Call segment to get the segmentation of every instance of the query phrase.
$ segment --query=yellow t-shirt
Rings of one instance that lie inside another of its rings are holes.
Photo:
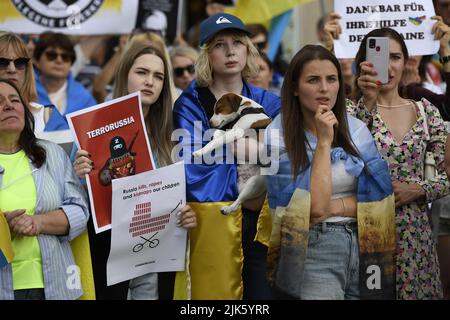
[[[32,174],[32,168],[24,151],[20,151],[13,154],[0,154],[0,164],[5,168],[2,185],[0,189],[0,210],[4,212],[20,209],[25,209],[27,215],[33,215],[36,208],[36,186]],[[14,290],[38,288],[44,288],[44,281],[43,277],[41,252],[37,237],[19,236],[12,234],[12,245],[15,255],[12,263],[13,277],[13,284]]]

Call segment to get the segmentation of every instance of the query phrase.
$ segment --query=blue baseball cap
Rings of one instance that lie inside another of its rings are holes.
[[[233,29],[241,31],[248,35],[250,34],[245,27],[244,23],[238,18],[230,14],[222,13],[218,13],[208,18],[201,23],[200,28],[199,44],[201,46],[211,39],[219,32],[223,30],[229,29]]]

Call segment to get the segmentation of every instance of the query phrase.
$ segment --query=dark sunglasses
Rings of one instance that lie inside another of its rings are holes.
[[[14,64],[16,69],[21,70],[25,70],[30,59],[28,58],[22,57],[24,58],[10,59],[4,58],[0,58],[0,70],[6,70],[12,61]]]
[[[265,40],[264,42],[254,43],[255,46],[260,50],[264,50],[266,46],[267,42]]]
[[[49,61],[53,61],[57,59],[58,56],[60,56],[62,60],[66,63],[68,62],[72,62],[73,58],[74,57],[70,54],[66,52],[62,53],[58,53],[55,51],[48,51],[46,52],[45,53],[46,57]]]
[[[180,77],[184,75],[184,72],[185,70],[192,75],[195,73],[195,66],[192,64],[185,67],[180,67],[174,68],[174,73],[176,77]]]
[[[23,40],[25,44],[28,44],[29,41],[32,41],[35,45],[39,42],[39,38],[37,37],[30,36],[28,35],[24,35],[24,34],[20,36],[22,40]]]

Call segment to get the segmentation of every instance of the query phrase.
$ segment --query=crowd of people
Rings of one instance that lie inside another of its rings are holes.
[[[268,33],[263,25],[246,25],[237,17],[224,13],[219,1],[208,1],[208,17],[191,31],[188,41],[178,38],[174,46],[167,46],[160,34],[140,30],[129,35],[92,37],[84,40],[53,32],[31,35],[0,31],[0,214],[4,215],[10,227],[14,260],[0,270],[0,300],[77,299],[81,298],[145,300],[170,299],[233,299],[256,300],[285,299],[368,299],[377,298],[406,300],[429,299],[450,299],[450,215],[433,217],[432,204],[450,195],[450,143],[446,121],[450,121],[450,0],[434,0],[436,14],[432,31],[440,45],[437,56],[410,56],[402,35],[390,28],[375,29],[366,34],[354,59],[336,59],[332,45],[342,31],[339,13],[329,13],[318,24],[320,44],[304,46],[288,63],[268,57]],[[68,129],[67,114],[135,92],[140,92],[143,118],[156,167],[161,168],[175,163],[174,146],[181,146],[183,151],[178,156],[185,160],[187,205],[179,209],[176,226],[189,230],[189,253],[184,272],[150,273],[107,287],[106,265],[111,244],[111,231],[94,234],[85,177],[97,169],[91,158],[90,150],[74,149],[70,155],[54,142],[36,138],[41,133]],[[270,166],[277,169],[265,178],[267,193],[243,202],[237,213],[221,215],[221,208],[234,202],[240,193],[242,178],[248,174],[248,166],[236,160],[239,144],[214,155],[216,162],[193,161],[192,153],[209,143],[204,138],[213,126],[216,102],[229,92],[245,97],[262,107],[262,111],[250,110],[250,114],[265,113],[272,121],[260,135],[259,145],[270,151]],[[376,79],[377,71],[367,57],[366,45],[368,37],[387,37],[389,41],[389,81],[383,84]],[[78,263],[79,250],[87,258],[89,272],[81,272],[83,288],[67,286],[67,268]],[[374,265],[380,268],[381,290],[370,288],[370,270]],[[432,176],[425,175],[425,160],[429,154],[435,164]],[[189,136],[173,142],[172,131],[182,128]],[[72,241],[87,233],[89,240],[74,248]],[[86,282],[90,282],[96,291],[88,297]],[[228,23],[215,23],[224,18]]]

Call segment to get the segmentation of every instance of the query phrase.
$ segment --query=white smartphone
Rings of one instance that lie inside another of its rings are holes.
[[[383,84],[388,83],[389,75],[388,77],[389,57],[389,37],[368,37],[366,45],[366,61],[371,62],[374,69],[378,74],[373,76]]]

